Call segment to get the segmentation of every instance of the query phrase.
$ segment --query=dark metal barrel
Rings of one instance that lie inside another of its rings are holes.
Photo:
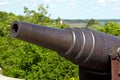
[[[71,34],[69,33],[65,30],[57,29],[49,27],[42,26],[28,23],[23,22],[15,21],[11,26],[10,34],[11,36],[25,41],[38,45],[54,50],[58,52],[63,52],[63,53],[67,51],[67,50],[70,45],[70,43],[72,39]]]
[[[51,49],[57,52],[61,55],[65,57],[65,58],[82,67],[96,71],[105,72],[103,71],[107,70],[108,59],[108,55],[111,54],[112,49],[115,47],[119,47],[120,45],[120,38],[110,35],[100,32],[86,28],[75,28],[57,29],[55,28],[42,26],[28,23],[24,22],[16,21],[12,23],[10,31],[10,35],[15,38],[16,38],[32,43],[41,46]]]

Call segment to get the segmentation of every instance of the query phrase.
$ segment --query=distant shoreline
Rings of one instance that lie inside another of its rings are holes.
[[[63,19],[63,21],[69,23],[69,22],[78,23],[82,22],[87,23],[88,20],[91,20],[89,19]],[[107,21],[112,22],[110,21],[120,22],[120,19],[93,19],[100,22],[106,22]]]
[[[63,22],[71,25],[72,26],[80,26],[85,27],[88,21],[89,20],[91,19],[63,19]],[[97,21],[102,25],[104,25],[106,21],[111,22],[118,22],[116,23],[120,24],[120,19],[93,19]]]

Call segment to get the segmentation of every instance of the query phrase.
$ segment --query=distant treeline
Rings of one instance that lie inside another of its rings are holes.
[[[62,20],[66,23],[72,24],[73,23],[77,23],[75,24],[80,23],[86,23],[91,19],[64,19]],[[109,22],[116,22],[120,23],[120,19],[93,19],[101,23],[105,23],[106,21]]]

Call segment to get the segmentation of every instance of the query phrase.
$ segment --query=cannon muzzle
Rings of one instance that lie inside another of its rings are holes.
[[[114,47],[119,47],[120,45],[120,38],[107,34],[101,32],[86,28],[74,28],[58,29],[50,27],[40,26],[42,25],[37,25],[29,23],[17,21],[16,21],[12,23],[10,31],[10,35],[15,38],[16,38],[32,43],[43,47],[48,48],[55,51],[66,58],[67,59],[78,65],[82,67],[96,71],[100,71],[101,72],[107,70],[107,66],[109,58],[108,55],[112,54],[111,51],[112,51]]]

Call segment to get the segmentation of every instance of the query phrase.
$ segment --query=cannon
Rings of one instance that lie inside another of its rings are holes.
[[[60,55],[64,57],[68,60],[79,66],[79,70],[80,80],[120,80],[120,66],[119,68],[120,62],[119,64],[120,58],[120,38],[115,36],[114,36],[101,32],[87,28],[70,28],[60,29],[49,27],[33,24],[25,22],[18,21],[14,21],[11,25],[10,32],[11,37],[17,38],[34,44],[50,49],[55,51]]]

